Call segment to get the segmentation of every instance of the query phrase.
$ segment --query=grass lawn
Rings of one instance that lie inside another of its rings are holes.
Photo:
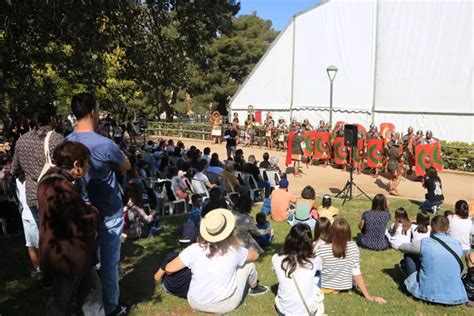
[[[362,273],[371,294],[384,297],[388,302],[385,306],[366,301],[359,293],[353,291],[334,295],[326,295],[325,302],[326,312],[330,315],[463,315],[473,314],[473,310],[463,306],[448,307],[423,303],[412,298],[404,292],[402,281],[403,277],[396,266],[403,256],[398,251],[390,250],[379,252],[361,250]],[[133,311],[131,315],[182,315],[195,314],[184,299],[180,299],[165,293],[153,280],[153,274],[166,254],[178,248],[175,232],[178,225],[185,221],[185,217],[175,217],[161,222],[168,229],[157,237],[131,242],[124,242],[122,250],[122,261],[123,275],[121,281],[121,296],[123,301],[137,303],[139,307]],[[29,277],[29,263],[22,235],[0,240],[0,315],[42,315],[47,301],[48,293]],[[274,298],[277,288],[277,279],[271,268],[271,256],[279,250],[290,227],[285,223],[272,223],[276,233],[276,238],[273,244],[257,263],[257,269],[261,283],[270,286],[272,291],[262,296],[246,298],[243,304],[232,314],[237,315],[275,315],[273,308]],[[369,209],[370,201],[361,199],[350,201],[341,207],[342,201],[336,199],[332,202],[343,211],[341,215],[350,222],[354,238],[358,234],[357,224],[363,211]],[[409,211],[410,219],[414,219],[418,208],[417,204],[403,199],[390,199],[390,207],[392,211],[401,206]],[[259,211],[255,207],[254,212]]]

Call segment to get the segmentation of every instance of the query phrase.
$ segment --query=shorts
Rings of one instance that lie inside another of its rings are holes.
[[[34,219],[28,219],[22,218],[23,227],[24,231],[25,238],[26,244],[25,242],[26,247],[31,247],[38,248],[39,242],[39,232],[38,227]]]
[[[292,160],[299,161],[301,160],[301,155],[299,154],[292,154]]]

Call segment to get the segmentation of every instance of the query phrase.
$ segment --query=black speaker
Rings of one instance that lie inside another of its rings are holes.
[[[358,130],[357,125],[350,124],[346,124],[344,127],[344,144],[349,147],[357,147],[358,139]]]

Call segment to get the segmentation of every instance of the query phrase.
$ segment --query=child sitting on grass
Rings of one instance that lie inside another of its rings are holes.
[[[408,215],[405,209],[401,207],[395,211],[395,218],[394,222],[386,232],[386,236],[390,243],[393,249],[398,249],[401,244],[405,243],[409,243],[411,239],[411,223],[408,217]]]
[[[156,221],[154,218],[156,211],[151,211],[148,215],[145,211],[143,203],[144,188],[139,184],[135,183],[130,183],[126,190],[126,197],[127,203],[124,209],[124,233],[127,238],[136,238],[145,237],[154,232],[151,228],[155,226]]]
[[[256,241],[261,247],[265,247],[270,245],[271,244],[274,237],[274,231],[271,224],[267,221],[266,216],[264,213],[261,212],[256,215],[256,223],[257,230],[263,235],[259,236],[254,236],[254,237]]]
[[[165,292],[183,298],[187,298],[189,287],[192,275],[190,268],[186,268],[171,274],[165,274],[165,266],[179,255],[179,252],[172,252],[167,254],[163,262],[157,272],[155,273],[154,278],[156,282],[162,281],[162,287]],[[178,240],[183,250],[190,245],[196,242],[198,234],[198,228],[192,223],[188,222],[180,226],[178,230],[179,239]]]

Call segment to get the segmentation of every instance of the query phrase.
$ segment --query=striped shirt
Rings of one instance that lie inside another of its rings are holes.
[[[332,244],[322,244],[316,251],[316,255],[322,258],[323,262],[322,275],[322,283],[321,287],[336,290],[347,290],[352,289],[353,285],[352,279],[353,275],[360,275],[360,257],[359,250],[355,242],[349,241],[347,244],[346,258],[335,258],[332,252]]]

